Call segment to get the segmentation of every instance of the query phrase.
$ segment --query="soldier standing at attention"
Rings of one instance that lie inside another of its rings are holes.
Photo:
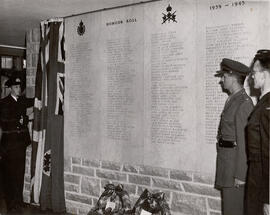
[[[23,189],[24,181],[25,165],[26,147],[31,143],[29,131],[27,126],[28,122],[26,114],[26,109],[32,105],[33,107],[34,99],[27,99],[21,96],[21,81],[19,77],[13,76],[4,84],[10,88],[11,92],[8,96],[0,100],[0,124],[2,128],[2,133],[1,146],[2,152],[1,157],[2,169],[4,185],[4,194],[8,213],[17,213],[21,212],[21,208],[23,205]]]
[[[259,50],[255,56],[251,66],[252,70],[252,77],[254,80],[254,89],[260,89],[261,95],[257,104],[251,114],[248,122],[247,131],[247,135],[248,139],[247,143],[248,161],[247,194],[247,200],[246,204],[247,208],[247,215],[255,215],[269,214],[269,143],[270,104],[270,50]]]
[[[229,59],[224,58],[220,65],[220,71],[216,71],[216,76],[221,78],[220,83],[224,91],[228,92],[229,96],[226,102],[221,116],[217,138],[217,153],[216,176],[215,187],[221,190],[222,200],[222,207],[223,215],[244,215],[244,186],[245,184],[247,167],[245,133],[245,128],[247,124],[248,117],[253,109],[253,103],[249,96],[246,93],[243,86],[246,76],[250,73],[250,69],[242,63]]]

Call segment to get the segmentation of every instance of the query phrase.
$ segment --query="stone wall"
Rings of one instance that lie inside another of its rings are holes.
[[[94,160],[87,160],[80,158],[70,157],[66,157],[64,174],[65,178],[65,193],[67,212],[74,214],[86,214],[96,203],[100,194],[103,192],[103,188],[106,183],[111,182],[117,184],[122,183],[130,195],[133,205],[145,188],[151,191],[163,191],[165,194],[173,215],[220,215],[221,208],[220,199],[220,193],[213,188],[214,176],[201,172],[188,172],[149,166],[123,164],[114,162]],[[39,48],[40,30],[37,28],[27,32],[27,69],[26,76],[27,84],[26,93],[28,97],[34,97],[35,79]],[[27,150],[25,179],[24,192],[24,202],[30,202],[30,186],[31,180],[30,176],[31,156],[31,145]]]
[[[30,203],[30,196],[31,184],[30,186],[31,182],[31,175],[30,171],[31,173],[30,167],[31,169],[31,147],[30,145],[27,149],[26,154],[26,165],[25,172],[24,183],[24,187],[23,196],[24,202]]]
[[[100,194],[105,190],[103,188],[106,183],[111,182],[115,184],[122,183],[130,195],[133,205],[145,188],[151,191],[163,191],[165,194],[173,215],[183,214],[202,215],[216,215],[220,214],[221,207],[220,200],[220,193],[213,188],[214,178],[212,175],[195,172],[187,172],[176,170],[149,166],[122,164],[108,161],[88,160],[68,156],[65,160],[65,192],[67,211],[73,214],[86,214],[96,203]]]
[[[35,80],[37,67],[39,50],[40,44],[40,30],[39,28],[35,28],[28,32],[26,36],[27,41],[26,56],[26,93],[27,97],[31,98],[34,97],[35,87]]]
[[[35,89],[35,80],[37,68],[40,43],[40,30],[38,27],[27,32],[26,38],[27,42],[26,51],[26,95],[29,99],[34,97]],[[25,178],[24,189],[24,201],[26,202],[30,202],[30,193],[31,173],[31,169],[30,171],[31,165],[31,146],[27,147],[26,158]],[[30,120],[33,119],[33,108],[29,108],[27,111]],[[30,132],[31,134],[31,131],[32,125],[30,121],[29,126],[29,128]]]

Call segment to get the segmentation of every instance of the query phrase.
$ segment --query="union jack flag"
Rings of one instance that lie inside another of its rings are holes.
[[[55,114],[58,115],[63,115],[64,101],[64,95],[65,79],[65,74],[63,73],[57,73],[57,95],[56,99]]]
[[[32,164],[33,168],[31,171],[32,175],[33,195],[33,201],[40,204],[42,210],[50,209],[54,212],[65,212],[64,184],[63,173],[63,124],[64,116],[63,112],[64,96],[64,53],[63,49],[64,35],[64,24],[63,19],[53,19],[41,22],[41,35],[39,59],[36,77],[35,102],[34,107],[33,137],[32,152]]]

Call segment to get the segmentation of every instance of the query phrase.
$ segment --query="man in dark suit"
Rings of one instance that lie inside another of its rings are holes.
[[[269,143],[270,103],[270,50],[259,50],[255,56],[251,67],[252,69],[252,77],[254,80],[254,89],[260,89],[261,93],[260,99],[251,114],[249,119],[247,128],[248,142],[248,161],[247,194],[247,200],[246,204],[247,208],[247,215],[258,215],[265,214],[269,214]]]
[[[13,76],[4,84],[10,88],[11,93],[5,98],[0,100],[0,122],[2,129],[1,150],[2,148],[1,158],[4,187],[5,198],[8,212],[13,212],[18,213],[23,205],[23,187],[24,183],[25,163],[26,148],[31,142],[29,133],[27,125],[28,121],[26,115],[26,109],[31,106],[33,106],[34,100],[32,99],[27,99],[21,96],[21,81],[19,77]]]
[[[5,210],[4,192],[3,176],[2,171],[2,162],[1,162],[3,154],[1,153],[3,153],[3,149],[1,147],[1,143],[0,146],[0,214],[7,212]],[[2,134],[2,130],[0,125],[0,142],[1,140]]]
[[[221,70],[217,72],[215,76],[221,77],[220,83],[224,91],[228,92],[229,96],[225,104],[221,117],[218,131],[217,142],[217,156],[216,179],[215,183],[216,187],[222,191],[222,205],[223,215],[244,215],[244,187],[246,176],[247,164],[245,144],[245,129],[248,117],[253,108],[253,102],[246,93],[243,86],[245,78],[250,72],[249,68],[240,62],[224,58],[220,65]]]

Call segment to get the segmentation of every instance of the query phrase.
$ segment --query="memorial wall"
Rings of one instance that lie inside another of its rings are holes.
[[[270,34],[269,17],[269,2],[259,1],[196,1],[164,0],[154,2],[102,11],[71,17],[65,19],[66,81],[65,104],[65,155],[70,156],[135,164],[139,164],[184,170],[211,172],[215,169],[215,162],[216,152],[215,141],[219,119],[226,97],[218,84],[219,80],[214,75],[222,58],[226,57],[235,59],[249,65],[257,49],[270,48],[269,39]]]

